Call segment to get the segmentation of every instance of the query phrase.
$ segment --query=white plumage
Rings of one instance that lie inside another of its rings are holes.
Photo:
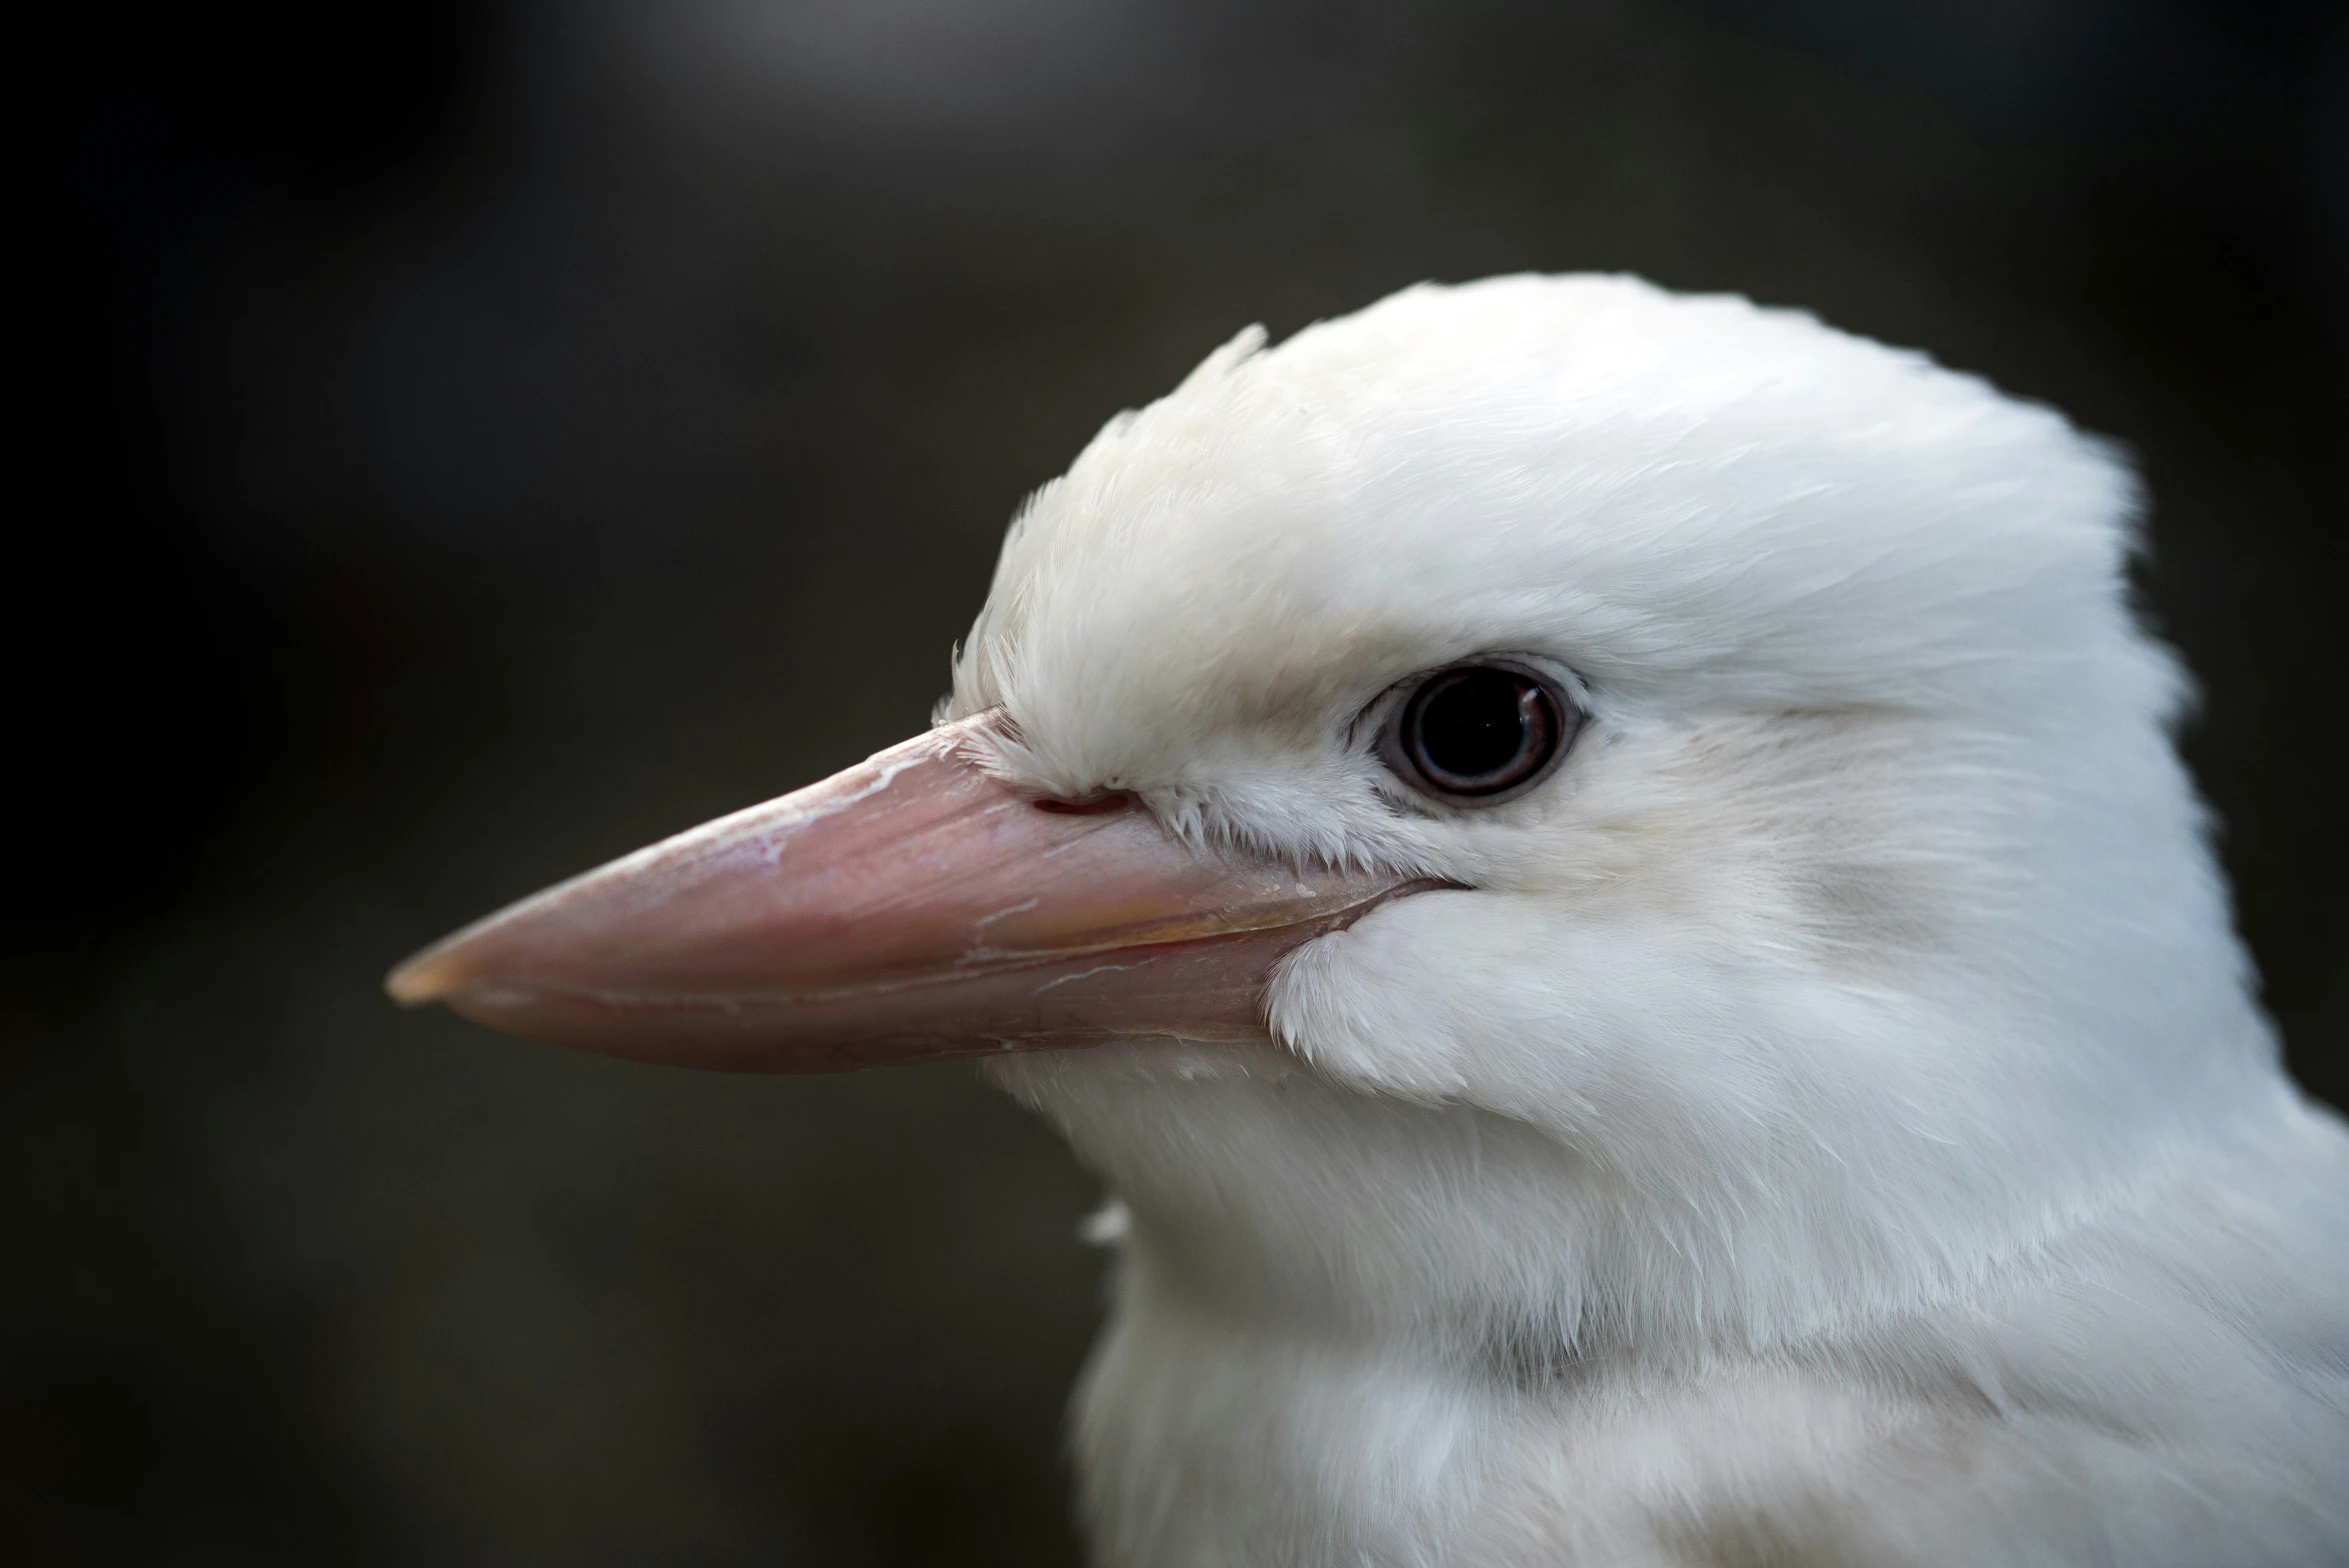
[[[2124,463],[2052,412],[1798,315],[1606,277],[1521,277],[1407,292],[1272,348],[1244,333],[1157,405],[1117,418],[1015,524],[936,731],[828,782],[641,853],[458,935],[394,974],[394,993],[592,1049],[766,1071],[991,1050],[997,1080],[1056,1123],[1122,1206],[1114,1309],[1076,1398],[1083,1514],[1104,1568],[1530,1568],[1534,1565],[2093,1565],[2228,1568],[2349,1562],[2349,1134],[2283,1076],[2169,730],[2186,684],[2125,602],[2136,493]],[[1391,717],[1420,678],[1467,662],[1515,673],[1516,712],[1588,715],[1554,772],[1489,796],[1444,798],[1397,772]]]
[[[1297,953],[1268,997],[1286,1054],[1145,1044],[1003,1059],[999,1080],[1056,1122],[1130,1210],[1113,1317],[1077,1401],[1084,1508],[1102,1561],[1128,1568],[1255,1564],[2305,1564],[2349,1562],[2349,1138],[2283,1077],[2168,730],[2185,686],[2125,605],[2135,492],[2122,461],[2048,410],[1794,314],[1607,277],[1523,277],[1409,291],[1272,348],[1244,333],[1159,404],[1116,420],[1019,520],[958,671],[951,717],[1002,705],[1019,727],[998,765],[1052,793],[1132,788],[1170,825],[1271,855],[1405,866],[1464,886],[1401,900]],[[1579,678],[1594,720],[1555,779],[1526,798],[1474,814],[1403,810],[1347,721],[1411,672],[1495,650],[1549,659]]]

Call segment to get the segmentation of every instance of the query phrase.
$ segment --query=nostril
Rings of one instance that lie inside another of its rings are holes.
[[[1093,814],[1124,809],[1134,803],[1136,797],[1131,791],[1119,789],[1100,789],[1075,797],[1038,797],[1032,803],[1037,809],[1062,814]]]

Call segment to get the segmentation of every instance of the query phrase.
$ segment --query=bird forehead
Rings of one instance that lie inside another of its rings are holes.
[[[1244,333],[1156,405],[1114,421],[1016,523],[957,684],[961,708],[1002,701],[1031,729],[1082,731],[1097,752],[1134,725],[1175,747],[1236,726],[1302,734],[1416,669],[1480,651],[1547,652],[1627,691],[1704,678],[1770,701],[1834,701],[1913,691],[1921,674],[1983,668],[2002,650],[2086,624],[2029,596],[2103,594],[2118,555],[2127,476],[2052,415],[1908,355],[1734,300],[1678,298],[1619,279],[1516,279],[1458,289],[1416,289],[1268,350]]]

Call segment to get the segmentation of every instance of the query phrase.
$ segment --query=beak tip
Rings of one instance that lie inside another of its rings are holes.
[[[402,1008],[417,1008],[443,999],[451,989],[446,975],[438,972],[441,967],[431,961],[434,956],[429,951],[411,957],[390,970],[383,982],[385,994]]]

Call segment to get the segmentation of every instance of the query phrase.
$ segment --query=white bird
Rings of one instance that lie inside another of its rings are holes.
[[[462,932],[395,972],[392,989],[524,1034],[649,1059],[784,1072],[983,1052],[997,1081],[1053,1121],[1117,1197],[1115,1306],[1075,1398],[1074,1433],[1091,1552],[1110,1568],[1504,1565],[2306,1565],[2349,1562],[2349,1134],[2283,1074],[2169,728],[2187,683],[2126,604],[2137,490],[2121,459],[2049,410],[1795,313],[1581,275],[1414,288],[1272,347],[1244,332],[1157,404],[1119,417],[1016,520],[935,729],[836,778],[631,856]]]

